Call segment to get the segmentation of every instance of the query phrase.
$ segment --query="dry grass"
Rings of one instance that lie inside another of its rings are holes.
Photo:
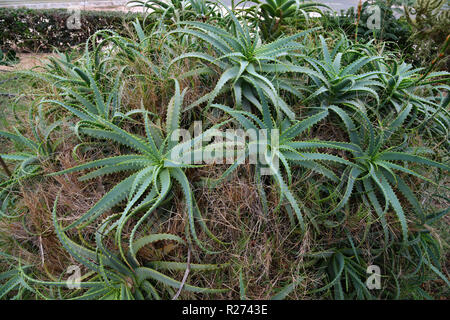
[[[69,224],[77,220],[97,202],[105,193],[105,186],[114,184],[114,177],[107,184],[100,178],[85,182],[79,182],[78,177],[82,174],[78,173],[36,178],[25,181],[21,186],[18,194],[19,198],[16,208],[20,213],[18,221],[0,220],[0,233],[8,237],[7,241],[12,243],[10,249],[16,257],[21,257],[26,262],[36,264],[37,269],[43,273],[49,273],[58,278],[66,269],[68,265],[76,263],[62,246],[54,231],[52,216],[52,209],[57,195],[59,194],[58,208],[59,220],[63,225]],[[73,159],[72,150],[75,146],[73,139],[68,134],[68,138],[60,147],[58,154],[58,165],[49,159],[42,163],[45,174],[51,173],[70,168],[83,162],[91,160],[99,152],[89,153],[77,160]],[[95,225],[83,229],[82,239],[90,239],[95,231]],[[75,239],[81,235],[72,232],[71,236]]]
[[[269,212],[267,216],[263,213],[257,188],[253,181],[253,177],[250,165],[242,165],[240,169],[227,181],[214,188],[199,186],[194,189],[194,194],[201,209],[202,215],[211,231],[222,241],[230,244],[223,246],[218,245],[211,241],[198,227],[199,238],[222,252],[216,255],[207,255],[197,250],[193,254],[193,262],[200,263],[230,263],[230,267],[220,273],[203,273],[199,275],[191,275],[189,283],[200,286],[217,287],[222,285],[231,290],[227,294],[212,297],[220,299],[239,299],[239,272],[243,272],[243,277],[246,284],[247,298],[254,299],[267,299],[276,293],[276,289],[291,283],[299,278],[299,264],[303,262],[301,256],[311,245],[308,233],[304,238],[292,230],[285,212]],[[163,209],[169,217],[158,227],[158,232],[167,232],[183,236],[186,219],[186,209],[181,197],[174,195],[174,205],[170,208]],[[185,261],[187,250],[181,247],[174,248],[166,243],[157,248],[156,256],[167,258],[164,252],[170,251],[170,260]],[[204,177],[212,174],[219,176],[224,168],[216,167],[212,171],[210,166],[195,171],[195,175]],[[267,192],[269,207],[274,208],[278,202],[278,192],[274,189]],[[296,290],[296,298],[302,298],[306,297],[306,291]],[[152,252],[148,252],[149,256],[155,257],[155,247]],[[199,181],[194,179],[193,173],[188,177],[193,181]]]

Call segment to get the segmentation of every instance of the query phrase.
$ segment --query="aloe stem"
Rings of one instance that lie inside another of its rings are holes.
[[[355,42],[357,42],[358,27],[359,25],[361,15],[362,7],[362,0],[360,0],[358,4],[357,11],[357,17],[355,33]]]

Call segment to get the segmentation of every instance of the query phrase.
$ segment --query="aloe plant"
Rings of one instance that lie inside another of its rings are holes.
[[[398,253],[400,257],[406,259],[408,262],[407,267],[412,268],[412,272],[405,273],[404,278],[412,282],[416,278],[424,278],[428,275],[429,271],[433,272],[436,275],[443,281],[448,288],[450,288],[450,282],[446,275],[442,271],[442,265],[440,261],[442,257],[440,245],[437,239],[431,234],[429,230],[421,229],[412,235],[411,240],[408,246],[399,249]]]
[[[56,233],[63,246],[77,262],[89,270],[76,284],[81,289],[69,294],[67,299],[76,300],[96,299],[119,300],[128,300],[161,299],[161,294],[168,287],[201,293],[218,293],[226,291],[226,289],[212,289],[193,286],[176,280],[160,272],[164,270],[182,270],[187,268],[187,263],[156,261],[149,262],[144,266],[137,261],[136,253],[146,245],[159,241],[174,241],[180,244],[185,244],[184,240],[177,236],[169,234],[152,234],[143,237],[133,242],[134,252],[129,252],[128,256],[123,258],[106,247],[104,243],[108,235],[113,229],[113,221],[118,215],[110,216],[101,223],[95,235],[96,248],[92,249],[81,245],[73,241],[66,235],[57,219],[56,212],[58,197],[53,208],[53,222]],[[22,272],[20,277],[31,285],[67,287],[69,282],[54,282],[37,280]],[[216,270],[224,267],[225,265],[190,264],[189,269],[199,271]],[[22,271],[23,267],[18,269]]]
[[[450,170],[450,166],[429,159],[415,153],[414,148],[409,148],[405,145],[394,147],[389,147],[388,143],[393,134],[401,128],[413,108],[409,102],[395,119],[382,130],[377,130],[374,126],[362,112],[359,113],[363,125],[358,130],[352,119],[348,116],[342,115],[353,147],[352,154],[355,163],[348,167],[344,175],[348,181],[339,203],[330,213],[338,213],[349,200],[355,187],[357,191],[374,210],[379,217],[385,231],[385,236],[388,240],[388,228],[386,220],[386,213],[391,206],[399,220],[404,241],[408,240],[408,225],[404,207],[394,190],[395,186],[415,212],[419,219],[423,219],[425,215],[415,195],[403,178],[396,171],[414,176],[430,183],[430,180],[419,173],[409,168],[405,163],[418,164],[438,168],[444,170]],[[380,195],[383,200],[381,204],[379,200]]]
[[[104,49],[116,33],[106,32],[96,32],[90,39],[94,45],[93,54],[88,50],[89,40],[82,58],[75,61],[67,54],[60,54],[58,58],[52,57],[50,62],[46,67],[48,71],[43,73],[33,72],[26,72],[26,73],[50,82],[61,90],[61,95],[62,99],[58,100],[50,99],[43,100],[42,103],[55,103],[72,112],[77,111],[80,117],[82,113],[84,118],[88,117],[88,113],[94,114],[108,120],[114,121],[118,118],[124,117],[121,108],[121,84],[125,67],[118,68],[111,64],[112,57],[104,57],[105,54]],[[107,37],[97,44],[97,40],[100,36]]]
[[[216,104],[212,106],[229,114],[247,131],[252,131],[258,134],[257,138],[247,143],[238,160],[233,165],[229,167],[218,181],[222,180],[235,170],[247,157],[257,155],[257,167],[255,171],[256,179],[260,185],[260,170],[261,166],[267,166],[272,176],[280,188],[280,205],[285,198],[294,211],[297,219],[303,229],[305,228],[304,220],[297,199],[289,187],[292,182],[292,171],[289,163],[294,163],[317,172],[335,181],[339,180],[332,170],[318,162],[320,161],[340,163],[351,165],[349,161],[333,155],[317,152],[304,152],[304,150],[312,151],[319,148],[329,148],[351,150],[350,144],[331,141],[310,140],[308,141],[294,140],[301,134],[325,118],[328,114],[327,109],[301,121],[291,121],[287,118],[276,121],[272,118],[265,98],[261,92],[261,107],[263,115],[262,120],[249,112],[235,110],[223,105]],[[267,208],[264,191],[261,186],[259,191],[263,201],[263,206]],[[284,168],[288,178],[287,184],[280,168]],[[251,144],[261,144],[261,141],[265,145],[261,148],[254,148]]]
[[[286,18],[293,17],[300,12],[305,15],[305,9],[308,8],[321,6],[329,8],[328,6],[318,3],[310,2],[306,2],[298,0],[265,0],[264,2],[260,0],[260,8],[264,17],[268,19],[281,19]]]
[[[42,175],[43,171],[41,165],[42,161],[50,158],[61,141],[51,141],[50,137],[51,133],[61,125],[62,121],[57,121],[51,124],[46,123],[41,112],[37,118],[39,123],[35,122],[33,118],[36,115],[32,107],[29,111],[28,124],[32,133],[31,138],[26,137],[15,127],[14,132],[0,131],[0,137],[8,140],[14,144],[16,151],[0,154],[2,160],[16,164],[12,172],[7,172],[4,179],[0,180],[0,202],[3,202],[0,211],[0,215],[6,215],[6,208],[14,198],[12,190],[27,179]]]
[[[190,12],[195,15],[196,18],[201,20],[204,21],[208,20],[209,17],[215,16],[219,14],[219,7],[220,9],[218,2],[214,1],[206,0],[188,0],[187,3],[186,7],[186,11]]]
[[[184,20],[207,20],[208,18],[217,16],[220,14],[219,10],[219,6],[216,1],[206,0],[172,0],[168,1],[154,0],[132,0],[127,2],[129,7],[140,7],[145,8],[146,12],[151,15],[155,15],[163,19],[172,19],[174,18]]]
[[[89,88],[92,89],[93,95],[93,101],[89,98],[68,88],[64,89],[69,97],[68,102],[63,102],[56,100],[41,100],[41,104],[49,103],[58,105],[69,111],[83,120],[95,121],[92,115],[98,116],[106,120],[116,121],[117,119],[126,117],[127,115],[121,112],[120,91],[119,87],[120,83],[120,77],[121,73],[119,73],[115,80],[114,86],[106,98],[104,98],[91,74],[80,71],[86,77],[86,81],[89,82]]]
[[[167,71],[167,67],[174,53],[174,43],[167,39],[160,41],[161,33],[157,26],[149,25],[136,19],[132,24],[133,30],[131,37],[124,36],[114,31],[108,30],[99,31],[96,35],[99,37],[97,48],[101,49],[110,46],[114,47],[116,50],[113,56],[114,61],[114,65],[122,67],[117,69],[122,75],[122,82],[130,76],[136,76],[141,77],[143,76],[132,67],[136,64],[140,65],[142,63],[144,67],[151,71],[152,80],[162,80],[169,81],[171,77]],[[115,82],[111,81],[108,88],[112,88]],[[159,41],[160,46],[154,46],[155,41]],[[108,75],[110,79],[115,79],[113,75]],[[104,61],[100,58],[96,58],[96,61]],[[94,80],[99,81],[95,77]]]
[[[1,154],[2,160],[18,162],[18,166],[15,168],[10,180],[9,180],[0,185],[3,187],[17,179],[28,177],[38,174],[40,171],[40,159],[41,155],[47,155],[47,150],[45,150],[45,146],[41,145],[37,142],[24,136],[15,127],[15,133],[0,131],[0,136],[9,140],[15,143],[23,148],[23,151],[19,152],[13,152],[6,154]]]
[[[167,11],[168,12],[173,11],[177,9],[182,9],[185,2],[184,0],[173,0],[166,2],[167,1],[153,0],[131,0],[133,1],[128,1],[127,5],[131,7],[136,7],[136,6],[148,8],[150,12],[154,12],[161,15],[165,15]]]
[[[311,79],[309,86],[302,86],[300,90],[304,91],[310,95],[302,102],[315,101],[323,105],[333,105],[338,106],[347,105],[361,108],[361,99],[373,98],[379,104],[379,95],[377,91],[383,84],[378,77],[385,72],[370,67],[371,64],[384,58],[380,56],[372,56],[367,54],[367,51],[354,49],[349,45],[348,40],[344,37],[336,43],[334,49],[330,52],[325,40],[322,36],[320,36],[321,46],[321,59],[314,58],[309,56],[300,57],[313,68],[303,72]]]
[[[228,90],[227,84],[230,83],[234,95],[236,106],[240,109],[244,98],[251,102],[255,100],[254,90],[260,90],[268,97],[277,110],[284,112],[290,119],[295,119],[295,114],[280,96],[277,87],[277,82],[272,80],[279,73],[291,71],[300,71],[292,66],[286,67],[285,62],[282,58],[303,48],[301,44],[295,41],[313,31],[312,29],[287,37],[282,38],[267,44],[263,44],[258,34],[252,34],[245,24],[241,24],[232,12],[226,7],[233,22],[231,30],[217,27],[210,24],[189,21],[179,23],[186,27],[171,32],[176,33],[181,33],[199,38],[211,46],[215,51],[217,57],[201,52],[192,52],[183,54],[174,59],[172,63],[187,58],[197,58],[212,63],[224,71],[213,90],[190,106],[191,107],[207,101],[209,106],[220,93]],[[296,92],[293,88],[283,86],[284,90]]]
[[[326,273],[326,283],[323,287],[311,291],[311,293],[317,293],[333,289],[333,297],[337,300],[351,299],[366,300],[372,300],[375,298],[364,283],[367,277],[366,270],[366,266],[361,257],[360,259],[361,249],[353,248],[348,248],[332,249],[322,252],[307,254],[310,256],[318,258],[321,263],[321,269]]]
[[[159,127],[150,121],[148,115],[144,112],[146,138],[128,132],[110,122],[97,117],[95,122],[87,120],[81,121],[79,125],[79,133],[99,139],[106,139],[135,151],[135,153],[110,157],[89,162],[54,174],[61,174],[96,168],[95,170],[81,177],[82,181],[109,174],[126,171],[135,172],[123,180],[112,189],[78,220],[65,229],[86,226],[112,207],[127,199],[127,204],[117,224],[116,240],[120,245],[122,229],[127,221],[137,213],[141,211],[145,211],[134,227],[130,237],[130,246],[139,227],[172,191],[172,186],[175,181],[180,184],[186,203],[188,212],[187,216],[190,233],[197,244],[206,251],[211,252],[203,246],[198,239],[194,224],[196,218],[209,236],[221,244],[222,242],[212,235],[206,226],[197,207],[189,181],[182,168],[196,167],[180,160],[190,158],[189,154],[197,153],[197,149],[190,150],[181,157],[172,158],[174,154],[179,154],[192,145],[196,145],[205,138],[214,133],[214,127],[194,138],[179,144],[172,140],[172,134],[178,130],[183,99],[186,89],[181,93],[179,83],[175,79],[175,94],[167,107],[166,130],[165,136]],[[173,151],[179,149],[178,153]]]
[[[422,289],[420,285],[425,282],[436,279],[436,275],[442,281],[444,290],[450,289],[450,282],[443,271],[441,260],[443,258],[441,246],[438,240],[430,232],[424,228],[420,228],[412,234],[411,239],[406,246],[396,247],[390,249],[387,254],[394,256],[389,258],[401,264],[403,268],[401,271],[392,264],[392,268],[391,272],[394,276],[397,282],[401,284],[405,293],[403,293],[404,297],[410,295],[414,298],[425,299],[434,299]]]
[[[442,246],[440,242],[433,233],[430,228],[433,224],[450,212],[450,207],[443,210],[429,214],[420,222],[414,226],[414,230],[410,234],[410,240],[405,243],[394,243],[384,250],[380,258],[392,262],[385,265],[385,269],[384,274],[390,274],[395,292],[391,295],[395,299],[409,298],[433,300],[433,297],[422,288],[423,283],[436,280],[436,275],[443,283],[442,288],[444,292],[450,288],[450,282],[444,271],[445,269],[442,264],[443,253]]]
[[[17,265],[21,260],[4,252],[0,252],[0,256],[2,259],[2,264],[6,263],[9,265],[6,270],[0,272],[0,299],[10,298],[12,300],[18,300],[25,299],[29,296],[30,292],[34,291],[24,280],[22,275],[28,272],[32,265],[29,265],[17,267]]]
[[[301,14],[307,21],[311,12],[321,13],[320,7],[331,9],[327,5],[315,2],[306,2],[298,0],[266,0],[262,1],[251,1],[258,4],[256,8],[251,8],[250,11],[256,13],[255,19],[259,19],[264,18],[259,22],[264,39],[273,39],[281,35],[283,25],[287,24],[285,19],[296,18]]]
[[[5,298],[8,294],[9,293],[14,290],[19,290],[19,292],[11,299],[16,299],[16,297],[21,297],[24,286],[21,283],[22,279],[21,274],[19,270],[17,270],[13,269],[8,271],[2,272],[0,274],[0,282],[5,282],[2,284],[0,283],[0,299]]]
[[[22,72],[42,79],[50,83],[63,91],[68,88],[85,95],[92,94],[91,82],[89,76],[96,82],[101,92],[104,89],[112,87],[117,69],[113,62],[113,57],[110,50],[106,47],[109,43],[107,38],[114,34],[114,31],[105,30],[101,30],[92,34],[86,42],[79,58],[77,53],[61,53],[57,51],[57,56],[48,58],[49,62],[43,66],[43,72],[24,71]]]
[[[309,260],[305,264],[318,266],[319,272],[324,275],[325,285],[309,292],[313,294],[328,292],[333,295],[334,299],[378,299],[382,297],[393,299],[410,298],[410,295],[417,296],[421,299],[433,299],[419,286],[426,281],[435,279],[430,274],[429,270],[443,280],[446,286],[450,287],[450,282],[441,270],[441,251],[439,243],[432,235],[429,230],[425,229],[417,224],[418,230],[411,233],[411,238],[409,242],[396,243],[391,241],[388,246],[380,248],[374,248],[373,244],[366,243],[367,239],[359,243],[354,240],[346,229],[347,240],[339,240],[332,248],[303,255]],[[371,291],[366,284],[369,275],[367,260],[371,261],[371,264],[380,268],[380,289]],[[424,222],[429,225],[448,213],[449,208],[427,216]],[[369,252],[363,249],[367,244],[370,248]]]
[[[448,129],[450,124],[449,113],[447,109],[450,99],[447,97],[442,97],[438,101],[436,97],[450,91],[450,87],[444,84],[448,81],[450,74],[447,72],[434,72],[421,75],[420,72],[424,68],[413,68],[413,66],[404,62],[400,64],[393,60],[392,66],[386,67],[383,63],[378,66],[388,74],[379,75],[385,85],[386,91],[379,109],[383,110],[385,107],[392,106],[399,113],[405,100],[410,102],[421,117],[419,126],[424,128],[428,124],[433,124],[437,127],[438,133],[449,135]]]
[[[408,262],[405,266],[406,270],[413,270],[410,272],[404,272],[403,280],[414,283],[423,283],[428,277],[428,271],[432,271],[436,275],[443,280],[447,287],[450,288],[450,282],[446,275],[442,272],[442,266],[441,262],[442,256],[442,247],[439,241],[429,228],[438,222],[450,212],[450,207],[426,215],[415,227],[415,231],[411,233],[411,239],[406,245],[399,248],[392,248],[390,253],[397,256],[400,259],[404,259]],[[399,270],[395,270],[393,274],[400,274]],[[419,294],[425,292],[421,290],[416,290]],[[427,294],[425,297],[430,298]]]

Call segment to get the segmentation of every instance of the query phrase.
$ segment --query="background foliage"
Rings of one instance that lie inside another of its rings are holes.
[[[139,15],[130,13],[126,15],[122,13],[113,11],[109,12],[95,11],[82,11],[80,16],[82,28],[78,30],[74,29],[67,29],[66,22],[71,14],[67,10],[61,9],[44,9],[46,10],[0,8],[0,49],[7,51],[12,49],[18,52],[50,52],[55,48],[62,50],[66,50],[75,45],[83,43],[94,33],[98,30],[105,29],[111,29],[120,32],[124,29],[124,23],[135,20]]]

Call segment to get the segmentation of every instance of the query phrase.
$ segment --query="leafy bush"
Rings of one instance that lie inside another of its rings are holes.
[[[0,8],[0,49],[4,50],[8,50],[12,49],[17,52],[50,52],[55,48],[62,50],[66,50],[72,47],[86,42],[90,35],[101,29],[110,29],[121,32],[124,24],[134,20],[140,15],[136,14],[129,14],[125,16],[119,12],[82,11],[80,15],[80,21],[82,28],[78,29],[68,29],[66,23],[71,14],[67,10],[59,9],[41,10]]]
[[[434,59],[444,45],[448,36],[448,31],[450,28],[450,8],[447,0],[417,0],[413,5],[405,7],[405,16],[413,30],[411,38],[415,45],[416,49],[414,53],[415,61],[425,58],[428,63]],[[449,69],[450,60],[448,59],[449,49],[443,51],[447,58],[441,59],[440,64],[441,68]]]
[[[17,63],[18,60],[16,54],[13,50],[8,50],[6,54],[1,50],[0,51],[0,65],[11,65],[15,63]]]

